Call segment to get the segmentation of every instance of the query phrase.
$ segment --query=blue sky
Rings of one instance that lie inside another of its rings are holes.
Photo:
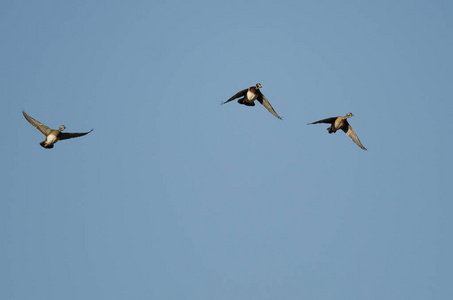
[[[187,1],[163,2],[141,1],[1,1],[0,8],[2,123],[5,128],[0,149],[2,158],[0,216],[0,299],[451,299],[452,239],[452,144],[451,133],[453,49],[452,1]],[[68,132],[95,131],[81,138],[58,142],[51,151],[38,146],[44,137],[23,118],[21,110],[54,129],[63,124]],[[329,135],[324,124],[306,126],[309,122],[349,112],[355,115],[350,122],[368,151],[361,150],[341,132]],[[258,82],[283,122],[271,115],[261,105],[246,107],[233,102],[219,105],[235,93]]]

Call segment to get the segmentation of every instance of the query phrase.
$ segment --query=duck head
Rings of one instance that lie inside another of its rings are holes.
[[[259,83],[257,83],[256,86],[257,89],[261,88],[263,86]]]
[[[65,130],[66,127],[63,125],[62,124],[59,128],[59,130],[60,132],[64,130]]]

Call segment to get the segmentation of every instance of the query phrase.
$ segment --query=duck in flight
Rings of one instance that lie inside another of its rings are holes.
[[[354,131],[348,122],[347,119],[353,116],[355,116],[350,112],[345,115],[344,117],[342,116],[333,117],[324,119],[311,123],[307,124],[308,125],[322,123],[328,123],[332,125],[327,129],[329,133],[329,134],[334,133],[339,129],[343,130],[350,139],[355,142],[358,146],[364,150],[367,150],[362,144]]]
[[[36,120],[31,117],[23,111],[23,114],[27,121],[39,130],[40,132],[46,136],[46,139],[39,144],[44,148],[49,149],[53,148],[55,143],[59,140],[63,140],[83,136],[91,132],[93,129],[88,132],[80,133],[72,133],[62,132],[66,127],[63,125],[60,126],[58,130],[52,129],[43,124]]]
[[[261,93],[260,88],[262,87],[260,83],[257,83],[256,85],[240,91],[234,95],[229,99],[220,104],[225,104],[237,98],[241,98],[237,102],[244,105],[249,106],[255,106],[254,100],[257,100],[272,114],[276,117],[282,120],[282,118],[275,111],[265,96]]]

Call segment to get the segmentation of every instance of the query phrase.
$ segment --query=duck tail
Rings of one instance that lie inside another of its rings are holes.
[[[54,147],[52,143],[52,145],[47,145],[46,146],[45,141],[44,141],[40,143],[41,146],[46,149],[52,149]]]

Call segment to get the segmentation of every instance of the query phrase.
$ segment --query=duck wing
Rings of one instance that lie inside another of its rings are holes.
[[[364,150],[367,150],[363,145],[359,139],[355,132],[346,120],[346,125],[345,127],[344,125],[342,129],[350,139],[355,142],[358,146]]]
[[[230,98],[227,100],[223,102],[221,102],[221,104],[225,104],[235,99],[243,96],[247,93],[248,89],[249,88],[242,90],[238,92]]]
[[[31,117],[23,111],[23,114],[27,121],[39,130],[43,135],[48,136],[51,132],[53,130]]]
[[[58,135],[58,139],[61,140],[63,140],[83,136],[93,131],[93,129],[87,132],[81,133],[76,133],[62,132]]]
[[[320,120],[310,123],[306,124],[308,125],[322,123],[328,123],[333,124],[337,118],[338,117],[330,117],[332,118],[328,118]]]
[[[265,96],[261,93],[260,94],[257,99],[269,112],[278,118],[282,120],[282,117],[279,116],[273,108]]]

